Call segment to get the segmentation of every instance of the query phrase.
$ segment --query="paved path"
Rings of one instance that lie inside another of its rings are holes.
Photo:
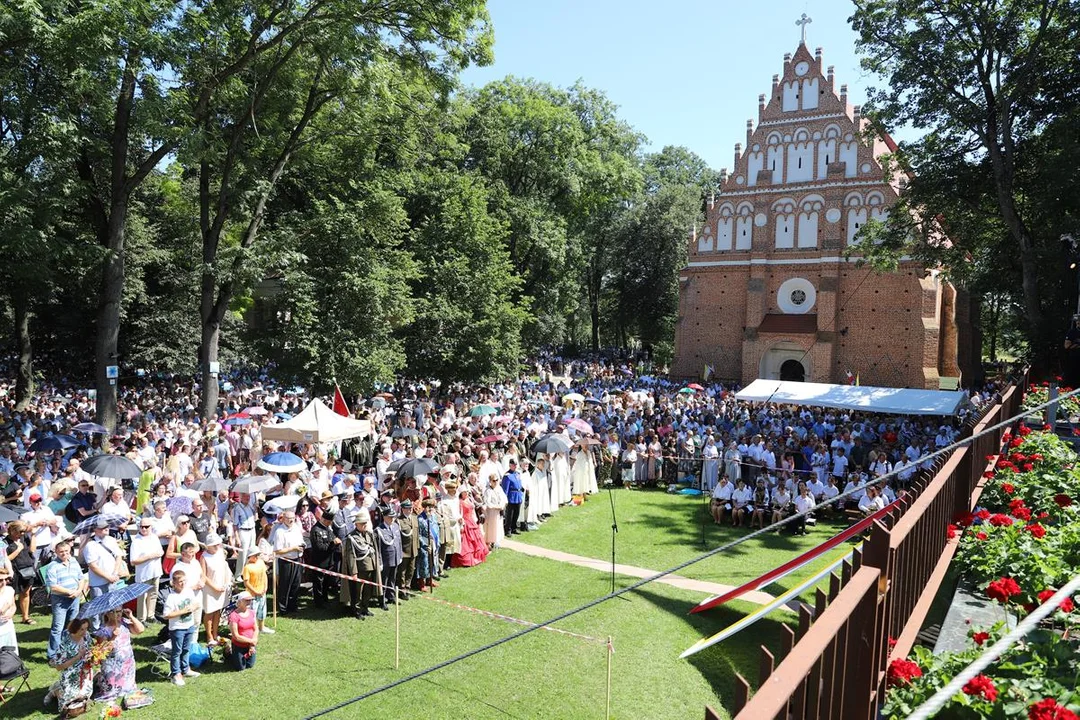
[[[576,555],[503,538],[499,547],[537,557],[541,557],[574,565],[589,568],[607,573],[611,572],[610,562]],[[733,586],[697,580],[673,574],[660,578],[657,582],[711,596],[719,595],[732,590]],[[657,571],[626,565],[616,564],[615,569],[618,574],[640,578],[651,577]],[[775,597],[767,593],[759,591],[750,591],[738,598],[753,603],[763,605],[773,601]]]

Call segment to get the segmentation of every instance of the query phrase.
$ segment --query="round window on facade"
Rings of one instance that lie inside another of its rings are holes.
[[[777,304],[780,310],[787,314],[802,314],[810,312],[816,303],[816,290],[811,282],[804,278],[793,278],[788,280],[781,285],[777,294]]]

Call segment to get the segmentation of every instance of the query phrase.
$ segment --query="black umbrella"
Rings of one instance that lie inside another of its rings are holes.
[[[26,451],[33,453],[40,452],[49,452],[57,450],[64,450],[81,445],[80,441],[69,435],[59,434],[41,437],[33,442]]]
[[[397,478],[402,479],[413,478],[431,474],[437,472],[440,466],[432,460],[424,457],[405,461],[397,470]]]
[[[122,455],[95,455],[83,462],[82,469],[87,473],[94,476],[120,480],[125,479],[138,479],[142,472],[138,465],[128,458]]]
[[[419,435],[419,433],[415,428],[395,427],[391,436],[394,438],[411,437]]]
[[[22,514],[29,511],[28,509],[21,505],[7,504],[0,504],[0,522],[8,523],[19,519]]]
[[[565,452],[569,452],[571,448],[570,444],[565,438],[555,434],[548,434],[543,436],[535,442],[529,452],[534,456],[538,454],[549,454]]]

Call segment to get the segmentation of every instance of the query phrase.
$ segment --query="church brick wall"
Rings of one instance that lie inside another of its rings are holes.
[[[714,366],[718,378],[748,382],[763,374],[776,374],[783,360],[799,359],[809,381],[846,383],[849,371],[867,385],[937,387],[939,375],[957,373],[971,351],[958,352],[958,343],[970,341],[956,292],[936,274],[907,261],[896,272],[877,274],[845,255],[855,233],[871,218],[883,220],[903,189],[904,175],[883,165],[883,155],[895,147],[888,137],[870,132],[858,109],[848,105],[844,85],[837,89],[831,67],[825,70],[820,49],[814,55],[802,43],[793,56],[785,56],[783,74],[774,77],[770,94],[759,97],[757,125],[748,120],[746,145],[736,144],[733,171],[725,174],[717,195],[710,197],[705,225],[690,238],[688,264],[681,274],[680,317],[676,326],[674,376],[700,377],[706,364]],[[784,321],[788,315],[813,315],[816,319],[797,322]]]

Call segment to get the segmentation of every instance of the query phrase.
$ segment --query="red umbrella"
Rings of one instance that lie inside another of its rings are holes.
[[[239,412],[226,416],[225,420],[235,419],[239,418],[243,418],[250,419],[247,409]]]
[[[489,435],[484,437],[479,440],[480,443],[491,443],[505,441],[509,438],[506,435],[500,434],[498,435]]]
[[[699,384],[695,383],[690,384],[686,386],[692,389],[699,391],[703,391],[705,388]]]
[[[593,429],[591,425],[585,421],[578,418],[574,418],[566,423],[567,427],[572,428],[580,432],[588,434],[592,433]]]

